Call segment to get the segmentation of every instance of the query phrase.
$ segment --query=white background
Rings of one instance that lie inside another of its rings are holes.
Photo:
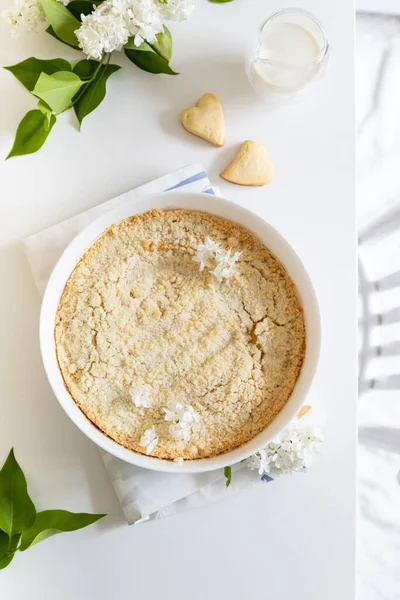
[[[121,58],[124,68],[109,80],[107,97],[101,106],[84,121],[81,134],[77,132],[72,112],[60,117],[43,149],[37,154],[0,163],[0,463],[12,445],[27,475],[30,491],[39,509],[54,508],[108,513],[108,518],[84,531],[57,536],[16,557],[11,566],[0,574],[1,595],[12,600],[98,600],[126,598],[190,600],[244,599],[354,600],[356,375],[356,254],[354,212],[353,6],[348,0],[329,2],[303,0],[303,5],[321,17],[332,45],[331,67],[320,89],[301,103],[271,114],[258,105],[243,73],[244,50],[257,25],[271,12],[285,5],[278,1],[240,0],[220,5],[198,0],[198,11],[189,23],[171,26],[175,42],[172,66],[181,73],[178,77],[146,75]],[[261,214],[290,241],[310,272],[320,301],[323,325],[323,348],[318,373],[307,401],[314,405],[315,420],[326,419],[324,454],[307,474],[281,480],[223,502],[172,518],[127,528],[96,449],[69,421],[49,390],[39,355],[38,338],[39,301],[20,242],[25,236],[189,162],[203,162],[213,183],[219,185],[223,195]],[[220,179],[218,174],[234,154],[240,142],[248,138],[264,143],[276,167],[276,180],[264,189],[239,188]],[[179,122],[179,111],[208,90],[218,95],[225,110],[227,134],[225,147],[217,150],[184,131]],[[35,105],[33,99],[8,71],[0,71],[0,157],[6,157],[19,119]],[[0,29],[0,64],[11,65],[29,56],[80,59],[80,54],[45,35],[24,37],[17,43],[10,40],[5,28]]]

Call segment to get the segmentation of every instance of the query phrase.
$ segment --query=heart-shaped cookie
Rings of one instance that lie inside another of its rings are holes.
[[[246,140],[241,146],[238,153],[231,163],[227,166],[221,174],[221,177],[233,183],[246,186],[261,186],[267,184],[273,179],[274,171],[274,165],[267,160],[267,156],[266,149],[260,144],[254,141]]]
[[[181,121],[184,128],[191,133],[217,146],[223,146],[224,142],[224,117],[222,107],[217,97],[211,93],[206,93],[198,99],[196,106],[184,109],[181,113]]]

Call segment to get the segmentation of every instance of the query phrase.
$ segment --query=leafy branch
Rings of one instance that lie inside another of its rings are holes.
[[[110,54],[104,54],[100,60],[86,59],[79,61],[73,66],[66,60],[59,58],[48,60],[43,60],[32,57],[12,66],[5,68],[13,74],[38,101],[37,108],[28,112],[18,126],[13,146],[6,158],[33,153],[42,147],[54,125],[58,115],[72,108],[81,127],[83,119],[98,107],[106,95],[106,84],[109,77],[121,68],[118,64],[110,64]],[[40,0],[41,6],[50,25],[46,31],[61,42],[79,50],[79,44],[76,34],[81,25],[82,15],[89,15],[93,10],[93,2],[88,0],[73,0],[66,6],[56,0]],[[144,42],[137,47],[132,36],[125,45],[124,51],[128,59],[142,70],[150,73],[176,75],[169,65],[172,54],[172,39],[170,31],[165,25],[162,32],[156,35],[155,42],[151,44]]]
[[[49,510],[38,513],[28,493],[26,479],[20,467],[15,458],[12,448],[0,472],[0,570],[6,568],[12,561],[17,550],[23,552],[38,542],[58,533],[77,530],[85,527],[106,516],[102,514],[73,513],[63,510]]]
[[[56,121],[56,116],[73,107],[80,125],[83,119],[99,105],[105,96],[106,90],[106,81],[110,75],[121,68],[117,65],[109,65],[110,55],[106,55],[99,63],[93,60],[84,60],[79,62],[72,68],[71,64],[63,59],[42,60],[32,57],[13,66],[6,67],[25,87],[32,95],[36,96],[39,100],[37,109],[29,111],[19,124],[13,146],[7,158],[15,156],[33,153],[43,145]]]

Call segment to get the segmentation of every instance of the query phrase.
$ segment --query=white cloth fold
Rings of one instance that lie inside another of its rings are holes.
[[[131,524],[151,519],[163,518],[170,515],[179,513],[236,492],[250,485],[261,485],[261,480],[256,474],[239,464],[232,467],[233,476],[231,486],[226,489],[223,469],[201,474],[170,474],[146,470],[124,462],[101,450],[102,458],[128,523]],[[139,198],[149,194],[184,187],[188,190],[214,194],[219,192],[217,188],[212,188],[203,167],[197,164],[187,166],[92,208],[63,222],[27,238],[24,242],[26,253],[37,288],[42,295],[49,277],[55,264],[65,248],[82,229],[100,215],[133,197]],[[263,483],[274,479],[264,475]]]

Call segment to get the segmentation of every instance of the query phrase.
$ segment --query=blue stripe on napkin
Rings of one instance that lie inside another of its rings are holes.
[[[202,171],[185,179],[181,181],[175,185],[166,189],[166,190],[163,191],[169,191],[180,188],[181,187],[202,179],[206,179],[207,175],[205,171]]]

